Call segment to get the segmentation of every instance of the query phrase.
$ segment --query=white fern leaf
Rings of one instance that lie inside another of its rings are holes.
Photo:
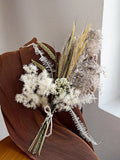
[[[78,116],[77,118],[77,116],[71,108],[69,111],[69,112],[74,122],[77,129],[80,133],[81,136],[89,142],[92,142],[92,144],[97,145],[98,145],[92,137],[90,134],[89,136],[89,134],[81,120],[80,120]]]
[[[46,57],[42,56],[41,55],[40,61],[42,62],[46,69],[48,69],[48,72],[49,70],[52,74],[54,72],[53,69],[53,64],[49,61],[48,60]]]
[[[44,53],[38,48],[38,44],[32,43],[28,45],[27,46],[27,47],[32,46],[33,46],[34,50],[36,54],[36,55],[40,55],[41,56],[39,60],[41,61],[46,69],[52,73],[54,72],[53,69],[53,64],[44,56],[43,55]]]

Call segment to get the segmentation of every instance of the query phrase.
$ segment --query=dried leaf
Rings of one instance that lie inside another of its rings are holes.
[[[37,42],[44,51],[47,52],[47,53],[50,57],[52,60],[56,61],[56,57],[55,56],[53,52],[52,54],[52,51],[45,45],[43,43]]]
[[[37,66],[40,70],[44,70],[45,69],[44,66],[37,62],[32,59],[33,60],[31,60],[33,64]]]

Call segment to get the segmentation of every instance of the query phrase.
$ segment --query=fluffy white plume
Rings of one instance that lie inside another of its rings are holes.
[[[25,83],[24,84],[23,87],[22,92],[21,94],[17,94],[15,98],[17,102],[21,103],[28,108],[35,108],[41,105],[44,106],[48,104],[48,100],[47,98],[51,93],[55,93],[55,84],[53,83],[53,79],[49,77],[49,75],[47,71],[45,70],[39,74],[37,73],[37,69],[35,65],[31,64],[23,66],[23,68],[26,72],[26,74],[22,75],[21,76],[20,80]]]

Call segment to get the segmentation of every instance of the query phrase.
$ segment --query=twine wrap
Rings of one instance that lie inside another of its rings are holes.
[[[50,125],[49,123],[50,127],[50,132],[48,134],[47,133],[45,137],[50,137],[48,136],[52,135],[53,121],[52,119],[53,115],[51,112],[51,110],[50,106],[46,105],[44,108],[44,110],[47,115],[46,119],[44,120],[46,121],[50,120]]]

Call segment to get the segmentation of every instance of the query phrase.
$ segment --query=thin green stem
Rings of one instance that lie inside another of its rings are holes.
[[[45,128],[44,133],[41,140],[38,151],[38,155],[40,155],[42,148],[45,138],[46,135],[49,127],[50,122],[49,119],[46,123],[46,130]]]
[[[40,137],[41,127],[38,132],[33,141],[28,150],[30,153],[32,151],[34,147],[36,142],[37,142],[39,135]]]
[[[32,154],[36,154],[38,150],[39,145],[41,141],[42,136],[46,127],[46,120],[44,120],[42,127],[41,125],[41,130],[40,135],[33,149]]]
[[[66,77],[66,75],[65,72],[66,74],[66,70],[68,72],[70,61],[71,63],[72,54],[74,53],[70,52],[68,56],[63,69],[61,73],[60,77],[63,77],[64,75],[64,73]]]

